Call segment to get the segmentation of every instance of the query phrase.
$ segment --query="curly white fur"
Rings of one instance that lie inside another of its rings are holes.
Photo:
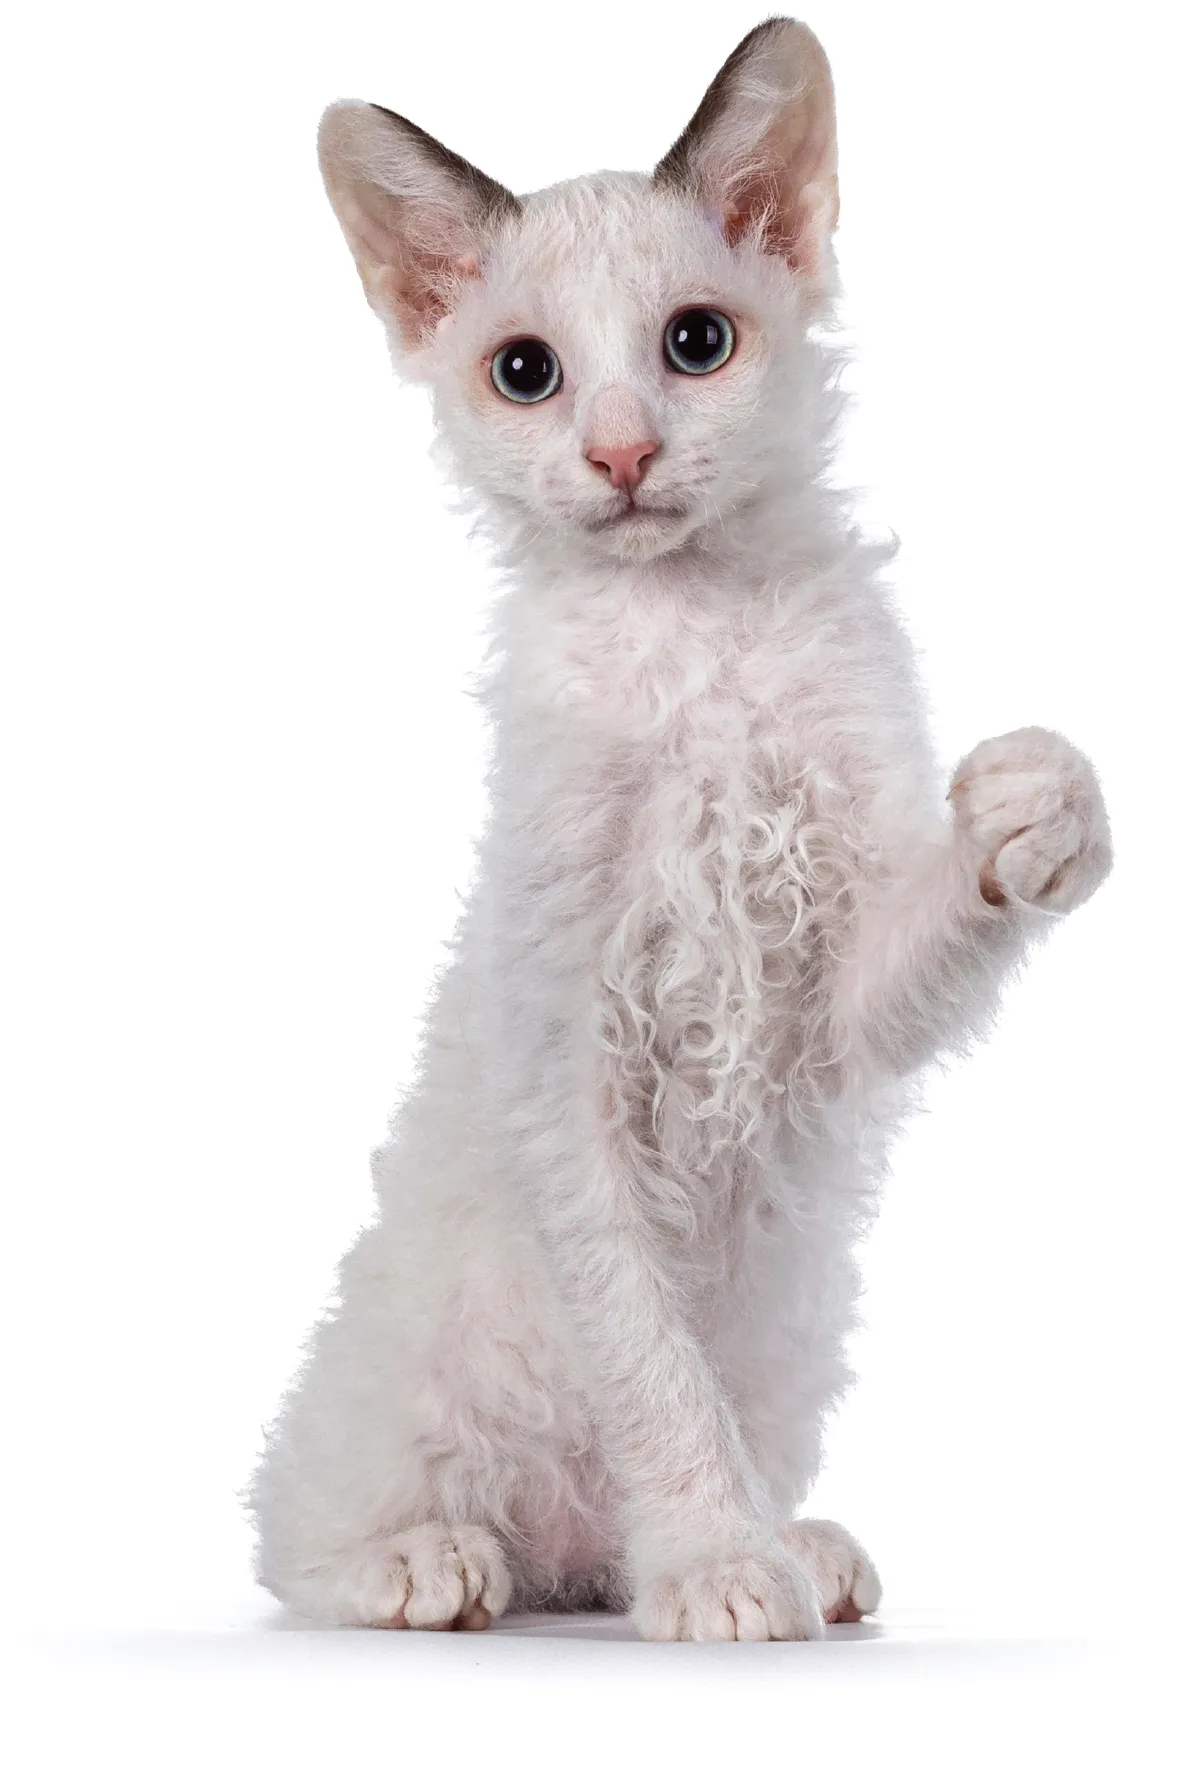
[[[922,1066],[984,1030],[1002,980],[1054,918],[1094,891],[1110,862],[1104,806],[1087,760],[1056,734],[1031,728],[977,747],[946,788],[937,783],[910,651],[878,578],[885,556],[863,540],[825,479],[837,409],[837,358],[822,331],[835,290],[828,235],[836,215],[832,94],[822,53],[804,28],[776,20],[740,46],[656,177],[600,174],[518,201],[397,118],[357,104],[333,107],[322,130],[323,165],[332,198],[402,371],[428,381],[445,445],[508,572],[486,692],[495,739],[490,820],[476,881],[428,1021],[420,1073],[374,1163],[380,1215],[342,1264],[338,1308],[320,1324],[254,1483],[262,1579],[283,1600],[313,1615],[360,1624],[481,1626],[510,1602],[627,1605],[648,1637],[807,1637],[879,1603],[867,1557],[838,1526],[793,1518],[819,1467],[822,1421],[848,1380],[842,1352],[858,1288],[852,1246],[872,1213],[891,1136]],[[672,313],[700,302],[735,318],[738,351],[713,377],[680,377],[664,367],[660,339]],[[502,401],[487,376],[492,352],[517,334],[552,341],[565,373],[558,396],[527,408]],[[625,499],[583,455],[597,428],[650,428],[661,444],[637,493],[651,515],[622,525]]]

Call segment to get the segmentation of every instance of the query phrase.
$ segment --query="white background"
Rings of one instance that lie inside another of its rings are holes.
[[[1119,862],[1113,880],[1036,958],[986,1050],[932,1083],[869,1246],[858,1388],[838,1421],[815,1505],[857,1529],[885,1572],[883,1636],[808,1649],[655,1651],[617,1641],[294,1634],[253,1588],[237,1494],[340,1252],[370,1213],[367,1150],[382,1132],[482,818],[480,721],[467,695],[490,579],[428,462],[425,400],[398,389],[314,169],[314,122],[328,98],[355,93],[398,108],[519,191],[602,165],[649,166],[765,0],[427,6],[214,4],[41,7],[10,27],[4,78],[6,519],[2,683],[6,1460],[5,1619],[43,1656],[23,1773],[57,1772],[106,1746],[125,1771],[326,1771],[420,1752],[507,1771],[543,1735],[584,1771],[611,1749],[625,1766],[850,1763],[878,1746],[897,1769],[1051,1772],[1086,1748],[1092,1771],[1167,1723],[1166,1673],[1191,1603],[1195,1201],[1195,226],[1194,15],[1185,5],[811,4],[838,83],[844,185],[840,253],[857,364],[844,464],[870,519],[902,537],[895,584],[923,656],[947,767],[981,736],[1039,720],[1064,729],[1095,757],[1110,800]]]

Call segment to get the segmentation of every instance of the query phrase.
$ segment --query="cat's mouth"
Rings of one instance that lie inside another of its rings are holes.
[[[604,515],[587,522],[587,530],[598,532],[642,526],[669,524],[686,516],[687,509],[677,504],[638,502],[632,501],[615,513]]]

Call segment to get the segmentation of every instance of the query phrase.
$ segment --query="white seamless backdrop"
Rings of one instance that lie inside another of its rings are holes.
[[[398,108],[518,190],[660,155],[763,1],[429,8],[348,0],[337,7],[213,4],[26,10],[4,73],[7,435],[3,679],[4,1147],[8,1594],[16,1624],[144,1625],[188,1611],[259,1612],[236,1495],[342,1249],[371,1210],[367,1157],[410,1062],[422,1002],[470,872],[486,740],[470,696],[491,574],[429,462],[426,401],[397,387],[315,172],[314,122],[328,98],[356,93]],[[872,1548],[898,1611],[1078,1622],[1119,1637],[1190,1603],[1195,1265],[1195,559],[1195,17],[1184,5],[952,4],[820,0],[804,12],[828,48],[839,93],[843,204],[839,248],[855,362],[843,465],[870,521],[901,536],[894,583],[922,655],[947,768],[980,737],[1036,720],[1062,728],[1095,758],[1110,801],[1118,858],[1112,882],[1034,958],[986,1049],[931,1081],[868,1247],[857,1387],[835,1425],[814,1509],[845,1519]]]

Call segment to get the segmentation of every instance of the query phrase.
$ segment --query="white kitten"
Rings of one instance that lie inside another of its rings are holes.
[[[254,1483],[262,1581],[290,1606],[344,1623],[479,1628],[510,1603],[630,1606],[641,1633],[654,1638],[804,1638],[877,1606],[879,1583],[865,1553],[836,1525],[793,1518],[820,1465],[822,1422],[847,1381],[842,1350],[858,1287],[852,1247],[873,1210],[887,1146],[921,1066],[984,1028],[1002,979],[1056,915],[1090,896],[1111,862],[1104,807],[1089,763],[1059,735],[1033,728],[981,744],[957,770],[949,799],[936,781],[909,649],[877,578],[881,563],[823,481],[837,408],[834,359],[818,336],[836,287],[829,241],[838,209],[832,88],[824,55],[805,27],[775,19],[750,34],[725,64],[689,127],[652,176],[598,174],[519,200],[402,119],[367,104],[336,104],[321,125],[321,160],[330,196],[400,368],[432,386],[440,430],[508,568],[488,693],[495,738],[491,815],[476,883],[427,1024],[421,1074],[374,1163],[380,1215],[342,1264],[340,1307],[319,1326]]]

